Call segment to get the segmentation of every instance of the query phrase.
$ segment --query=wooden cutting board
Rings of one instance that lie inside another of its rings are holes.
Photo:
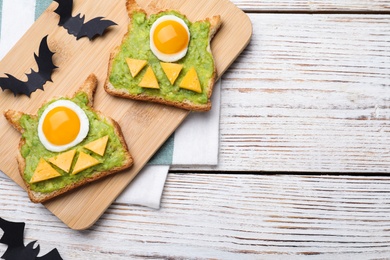
[[[54,11],[58,5],[55,1],[48,8],[0,63],[0,77],[7,73],[26,81],[25,73],[30,73],[30,68],[37,70],[33,53],[37,53],[41,39],[48,34],[48,47],[55,52],[54,63],[58,67],[52,75],[53,82],[47,82],[44,87],[44,91],[38,90],[29,97],[24,96],[14,96],[10,91],[0,92],[0,111],[11,109],[35,114],[43,102],[56,96],[71,96],[78,88],[89,74],[93,73],[98,77],[99,83],[95,96],[94,107],[119,122],[135,162],[132,168],[78,189],[68,194],[56,198],[43,205],[72,229],[85,229],[91,227],[144,166],[150,158],[188,115],[188,111],[151,103],[134,101],[113,97],[105,93],[103,86],[106,77],[109,55],[113,48],[121,43],[122,37],[126,32],[129,20],[125,7],[125,0],[74,0],[73,16],[79,13],[85,14],[86,21],[98,16],[102,16],[119,24],[110,28],[103,37],[99,37],[91,41],[86,38],[76,40],[74,36],[67,34],[66,30],[58,26],[59,17]],[[227,0],[182,0],[178,1],[158,0],[139,0],[139,5],[148,11],[148,5],[162,9],[175,9],[185,14],[192,21],[200,20],[217,14],[221,15],[223,25],[212,41],[212,46],[219,78],[250,41],[252,30],[251,23],[247,15]],[[15,155],[21,135],[9,125],[1,114],[0,119],[0,169],[18,184],[25,188],[18,171]]]

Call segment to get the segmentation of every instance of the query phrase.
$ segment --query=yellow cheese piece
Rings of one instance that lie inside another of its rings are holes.
[[[147,63],[147,61],[145,60],[141,60],[129,58],[126,58],[126,62],[130,70],[130,72],[133,78],[134,77],[138,75],[138,74]]]
[[[63,153],[48,159],[49,162],[55,165],[66,172],[69,173],[74,157],[75,156],[76,150],[70,150],[70,151]]]
[[[77,161],[73,170],[72,175],[74,175],[86,169],[96,165],[100,163],[100,161],[99,161],[93,157],[83,152],[80,152]]]
[[[200,84],[196,71],[194,67],[192,67],[184,77],[181,82],[179,86],[182,88],[190,90],[198,93],[202,93],[201,85]]]
[[[89,143],[83,147],[101,156],[103,156],[105,152],[106,147],[108,140],[108,136],[109,135],[105,136]]]
[[[146,88],[150,88],[159,89],[159,85],[156,77],[151,67],[149,66],[146,71],[143,78],[139,84],[139,86]]]
[[[160,62],[162,68],[171,84],[173,85],[180,73],[183,67],[183,65],[182,64],[168,63]]]
[[[60,176],[62,175],[54,169],[51,165],[42,158],[41,158],[35,171],[30,181],[30,183],[34,183],[46,180]]]

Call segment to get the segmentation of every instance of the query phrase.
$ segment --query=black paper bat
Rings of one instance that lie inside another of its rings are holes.
[[[38,71],[36,72],[31,69],[31,74],[26,74],[28,79],[26,82],[20,80],[9,74],[5,73],[6,77],[0,77],[0,86],[3,91],[7,89],[13,92],[14,96],[20,94],[24,94],[30,97],[31,93],[39,89],[43,90],[43,85],[48,81],[52,81],[51,76],[53,70],[57,67],[53,64],[52,57],[55,54],[48,49],[47,39],[46,35],[42,40],[40,44],[39,51],[39,56],[34,53],[34,57],[38,67]]]
[[[87,37],[91,40],[98,36],[103,35],[106,29],[110,26],[117,25],[116,23],[110,20],[103,20],[102,21],[103,17],[97,17],[85,23],[84,22],[85,16],[80,14],[79,14],[72,18],[73,0],[53,0],[59,4],[57,8],[54,12],[58,14],[60,18],[58,25],[64,27],[68,32],[70,34],[74,35],[77,39],[77,40],[83,37]]]
[[[1,237],[0,242],[8,246],[6,252],[0,257],[7,260],[36,260],[34,259],[43,260],[63,260],[56,248],[52,250],[44,256],[38,257],[40,249],[39,244],[35,249],[34,247],[35,241],[31,242],[26,246],[24,246],[24,235],[25,223],[21,222],[11,222],[4,219],[0,217],[0,227],[4,232],[3,236]]]

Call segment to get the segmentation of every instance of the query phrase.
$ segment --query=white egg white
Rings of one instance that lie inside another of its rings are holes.
[[[57,100],[49,105],[44,111],[41,116],[38,123],[38,135],[39,139],[46,149],[53,152],[61,152],[73,147],[83,141],[88,134],[89,130],[89,120],[86,114],[78,105],[73,102],[69,100]],[[67,144],[63,145],[55,145],[48,141],[44,133],[42,128],[44,120],[46,116],[50,111],[57,107],[66,107],[72,110],[76,113],[80,120],[80,129],[78,134],[76,138],[71,142]]]
[[[173,62],[177,61],[185,56],[187,52],[188,48],[188,45],[186,48],[179,52],[172,54],[166,54],[159,51],[155,45],[153,41],[153,36],[156,28],[160,23],[168,20],[172,20],[177,22],[181,24],[186,30],[188,35],[188,39],[190,39],[190,34],[189,29],[186,23],[180,18],[174,15],[164,15],[156,20],[152,25],[150,31],[150,48],[154,55],[160,60],[166,62]]]

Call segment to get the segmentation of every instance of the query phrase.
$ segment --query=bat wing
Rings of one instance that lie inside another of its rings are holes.
[[[39,244],[35,249],[34,247],[35,241],[31,242],[26,246],[24,246],[24,237],[25,223],[21,222],[11,222],[4,219],[0,217],[0,227],[3,231],[3,235],[0,240],[0,242],[8,246],[6,251],[1,257],[2,259],[13,260],[21,260],[19,259],[28,260],[38,259],[41,260],[62,260],[61,256],[56,248],[52,250],[44,256],[38,257],[37,256],[40,250]]]
[[[0,242],[9,246],[9,247],[13,247],[24,246],[24,235],[25,223],[21,222],[11,222],[4,219],[0,217],[0,228],[4,231],[3,235],[0,240]]]
[[[60,16],[60,19],[58,25],[62,26],[72,17],[73,1],[74,0],[53,0],[58,3],[58,7],[53,11],[56,13]]]
[[[61,260],[63,259],[60,255],[57,249],[55,248],[45,255],[40,257],[35,258],[37,259],[42,260]]]
[[[77,35],[77,40],[83,37],[88,37],[90,41],[91,40],[95,38],[97,36],[101,36],[108,27],[115,25],[117,25],[116,23],[110,20],[103,20],[102,21],[103,17],[97,17],[93,19],[92,19],[84,24],[82,26],[80,30]]]
[[[40,44],[39,51],[39,56],[34,53],[34,57],[38,67],[38,73],[32,70],[30,74],[27,74],[27,81],[25,82],[22,81],[9,74],[4,74],[8,77],[0,77],[0,86],[3,90],[7,89],[13,92],[14,96],[20,94],[24,94],[30,97],[32,92],[36,91],[38,88],[43,90],[43,86],[47,81],[51,81],[51,75],[53,71],[57,67],[53,64],[52,57],[55,54],[48,49],[47,39],[46,35],[42,40]]]
[[[39,73],[42,78],[43,78],[45,82],[48,81],[52,81],[51,77],[53,70],[57,68],[54,64],[52,60],[54,53],[55,52],[51,52],[48,46],[47,39],[48,36],[45,36],[42,40],[40,44],[39,51],[39,56],[35,54],[34,55],[35,60],[37,64]]]
[[[13,76],[9,74],[4,74],[8,77],[1,77],[0,80],[0,86],[4,92],[7,89],[11,91],[14,95],[15,96],[21,94],[25,94],[29,96],[30,94],[28,89],[27,88],[26,82],[21,81]]]
[[[2,243],[9,246],[8,247],[6,251],[3,255],[2,258],[3,258],[7,255],[13,252],[15,248],[24,248],[24,235],[25,223],[21,222],[11,222],[4,219],[0,217],[0,228],[4,231],[3,235],[0,240],[0,243]]]

